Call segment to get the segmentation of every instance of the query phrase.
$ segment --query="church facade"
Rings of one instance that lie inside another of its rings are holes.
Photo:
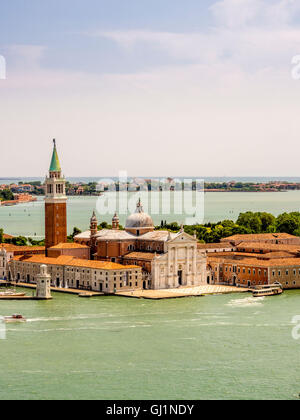
[[[155,230],[152,218],[144,211],[141,201],[138,201],[135,213],[129,216],[126,221],[125,230],[119,230],[119,219],[116,213],[112,221],[112,229],[97,230],[97,219],[94,212],[90,222],[90,229],[74,237],[76,243],[89,246],[91,250],[91,258],[100,261],[108,261],[128,265],[134,265],[142,267],[143,279],[143,289],[157,289],[176,288],[182,286],[194,286],[206,284],[206,254],[197,247],[198,242],[196,238],[185,233],[182,226],[181,232],[176,233]]]

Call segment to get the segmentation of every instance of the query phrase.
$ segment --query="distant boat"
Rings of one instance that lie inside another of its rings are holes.
[[[22,322],[26,322],[26,317],[25,319],[22,315],[14,314],[16,315],[8,316],[4,317],[4,322],[9,323]]]

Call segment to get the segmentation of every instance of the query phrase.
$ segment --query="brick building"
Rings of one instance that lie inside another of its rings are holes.
[[[125,266],[115,263],[85,260],[80,259],[70,256],[62,255],[56,258],[53,258],[37,255],[28,258],[14,257],[10,263],[10,278],[15,281],[35,284],[42,265],[46,265],[51,278],[51,287],[58,287],[82,289],[96,291],[112,294],[119,291],[126,291],[140,289],[142,288],[142,275],[140,267],[131,265]]]
[[[244,287],[250,287],[271,284],[277,281],[286,289],[300,288],[300,247],[299,238],[292,235],[284,234],[280,234],[276,237],[273,236],[278,234],[268,234],[264,235],[235,235],[235,239],[232,240],[233,237],[223,239],[223,242],[236,243],[234,251],[228,252],[219,252],[212,254],[208,254],[207,277],[207,283],[216,284],[234,285]]]

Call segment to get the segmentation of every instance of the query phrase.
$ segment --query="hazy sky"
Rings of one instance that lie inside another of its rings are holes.
[[[1,161],[0,176],[44,176],[49,166],[53,137],[56,139],[65,176],[116,176],[119,170],[127,170],[130,176],[185,176],[300,176],[300,81],[291,78],[292,57],[300,54],[300,0],[19,0],[0,2],[0,53],[7,61],[7,80],[0,80],[0,147]]]

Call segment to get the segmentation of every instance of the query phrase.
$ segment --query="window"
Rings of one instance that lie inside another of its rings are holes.
[[[289,273],[289,270],[286,270],[286,274],[288,277]]]
[[[281,272],[282,271],[278,270],[278,276],[281,276]]]

